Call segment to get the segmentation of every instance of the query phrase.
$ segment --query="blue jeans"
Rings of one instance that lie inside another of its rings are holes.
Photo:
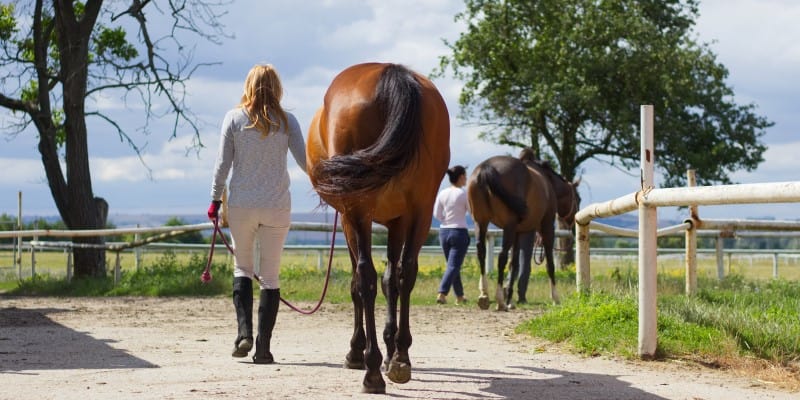
[[[457,297],[464,297],[463,285],[461,279],[461,268],[471,240],[467,228],[440,228],[439,238],[447,264],[446,269],[437,292],[446,295],[450,292],[451,285]]]

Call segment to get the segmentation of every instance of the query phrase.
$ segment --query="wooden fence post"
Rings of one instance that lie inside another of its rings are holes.
[[[588,292],[590,288],[591,275],[590,272],[590,245],[589,224],[576,224],[576,265],[576,284],[578,292]]]
[[[638,209],[639,215],[639,317],[638,350],[639,356],[644,359],[650,359],[654,357],[657,345],[657,207],[644,205],[644,201],[647,197],[649,191],[654,190],[654,135],[653,131],[654,117],[653,105],[643,105],[641,109],[641,134],[642,138],[640,159],[641,167],[641,180],[642,184]]]
[[[724,240],[723,235],[722,231],[716,238],[715,250],[717,269],[717,274],[718,280],[722,280],[725,276],[724,265],[723,240]]]
[[[689,296],[694,295],[697,289],[697,277],[696,273],[697,269],[697,224],[696,222],[699,218],[698,209],[697,205],[689,205],[690,219],[691,226],[685,231],[685,294]],[[696,174],[694,168],[687,170],[687,186],[692,187],[696,186]]]

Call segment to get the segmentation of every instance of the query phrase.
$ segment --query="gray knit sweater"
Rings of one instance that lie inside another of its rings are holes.
[[[289,150],[302,170],[306,170],[305,148],[303,134],[295,116],[288,112],[286,113],[288,125],[277,132],[272,132],[265,138],[256,128],[244,128],[251,123],[242,108],[235,108],[226,114],[222,124],[219,151],[216,162],[211,192],[212,200],[220,200],[230,171],[230,186],[228,203],[230,207],[291,209],[291,199],[289,189],[290,181],[287,164],[287,154]]]

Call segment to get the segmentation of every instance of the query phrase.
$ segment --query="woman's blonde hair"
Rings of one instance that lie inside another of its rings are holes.
[[[255,66],[249,71],[244,84],[244,91],[239,106],[244,109],[251,122],[247,128],[255,128],[261,132],[263,136],[267,136],[271,131],[287,126],[287,116],[280,104],[283,94],[282,84],[275,68],[269,64]]]

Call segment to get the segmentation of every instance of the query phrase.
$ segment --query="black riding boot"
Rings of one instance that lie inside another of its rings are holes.
[[[279,306],[280,294],[280,289],[262,289],[260,295],[260,299],[258,311],[258,334],[256,340],[255,352],[253,358],[253,362],[257,364],[269,364],[274,363],[274,359],[270,351],[270,342]]]
[[[234,277],[233,282],[233,302],[236,312],[238,327],[238,332],[232,356],[235,357],[245,357],[252,348],[253,344],[253,331],[252,320],[253,298],[252,282],[250,278],[246,277]]]

